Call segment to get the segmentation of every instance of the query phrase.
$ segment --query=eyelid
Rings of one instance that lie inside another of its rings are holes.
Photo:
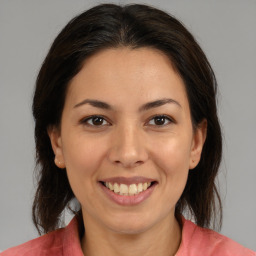
[[[158,128],[160,128],[164,127],[173,123],[175,124],[176,122],[173,118],[168,115],[164,114],[159,114],[155,115],[149,118],[149,121],[147,123],[153,119],[157,117],[162,117],[168,120],[169,122],[168,124],[160,125],[151,125],[149,126],[154,126]]]
[[[101,115],[92,115],[85,118],[82,118],[79,122],[79,123],[90,127],[94,127],[99,128],[107,125],[94,125],[88,124],[88,121],[94,118],[101,118],[105,120],[107,123],[108,121],[107,127],[109,125],[111,125],[109,121],[107,119],[107,118]]]
[[[80,120],[79,123],[83,124],[84,125],[99,128],[105,126],[111,125],[111,124],[107,119],[107,118],[101,115],[92,115],[90,116],[89,116]],[[148,123],[152,120],[157,117],[162,117],[168,120],[169,122],[168,124],[160,125],[151,125],[149,126],[154,126],[158,128],[164,127],[172,123],[176,123],[176,122],[173,118],[168,115],[164,114],[157,114],[155,115],[150,117],[147,122]],[[105,120],[109,124],[101,125],[94,125],[88,124],[88,121],[94,118],[101,118]]]

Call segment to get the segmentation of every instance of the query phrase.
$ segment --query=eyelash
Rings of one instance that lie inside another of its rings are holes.
[[[89,119],[90,120],[93,120],[95,118],[99,118],[105,120],[107,122],[104,116],[98,115],[93,115],[91,116],[81,120],[80,123],[81,123],[87,126],[91,126],[93,127],[100,128],[106,125],[98,125],[88,124]],[[169,123],[168,124],[158,125],[153,125],[151,126],[155,126],[159,128],[164,127],[167,125],[172,124],[170,123],[175,123],[175,121],[170,117],[166,115],[156,115],[150,118],[148,123],[152,120],[153,120],[157,118],[164,118],[164,119],[169,121]]]

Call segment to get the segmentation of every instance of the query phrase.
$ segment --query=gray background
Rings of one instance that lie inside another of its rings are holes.
[[[256,160],[256,57],[256,0],[250,0],[165,0],[138,1],[136,2],[150,4],[168,11],[182,21],[195,36],[207,55],[215,71],[219,84],[220,91],[219,102],[219,112],[224,134],[224,159],[219,177],[224,207],[224,218],[221,233],[252,249],[256,250]],[[46,0],[42,1],[32,0],[0,0],[0,159],[1,163],[0,178],[0,249],[4,249],[24,242],[37,236],[31,220],[31,207],[34,190],[33,183],[34,154],[33,123],[31,112],[32,93],[36,75],[52,41],[63,26],[74,16],[93,5],[108,1],[56,0]],[[116,3],[130,3],[133,1],[112,1]]]

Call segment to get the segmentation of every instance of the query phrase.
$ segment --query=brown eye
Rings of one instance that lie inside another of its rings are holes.
[[[82,123],[87,125],[90,126],[104,126],[110,124],[101,116],[92,116],[90,117],[83,120],[82,119]]]
[[[155,118],[154,118],[156,125],[163,125],[165,122],[166,118],[164,117],[157,117]]]
[[[149,123],[150,125],[163,126],[168,125],[168,124],[173,122],[168,116],[162,115],[158,115],[160,116],[156,116],[151,119]]]
[[[104,120],[103,118],[99,117],[96,117],[92,118],[92,121],[93,125],[102,125]]]

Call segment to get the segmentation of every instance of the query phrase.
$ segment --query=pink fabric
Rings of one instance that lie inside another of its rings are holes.
[[[242,246],[228,238],[210,230],[200,228],[190,221],[183,219],[182,242],[176,256],[256,256],[256,253]],[[78,228],[78,222],[76,218],[74,218],[66,228],[60,229],[38,238],[0,253],[1,256],[83,256],[83,253],[81,249]]]
[[[193,222],[183,219],[182,241],[179,249],[175,256],[256,256],[256,252],[246,248],[232,240],[216,232],[211,230],[198,227]]]
[[[83,256],[83,253],[81,249],[78,228],[78,223],[77,218],[73,218],[73,219],[66,228],[59,229],[50,233],[29,241],[21,245],[8,249],[0,254],[2,256],[73,256],[71,255],[79,256]]]

